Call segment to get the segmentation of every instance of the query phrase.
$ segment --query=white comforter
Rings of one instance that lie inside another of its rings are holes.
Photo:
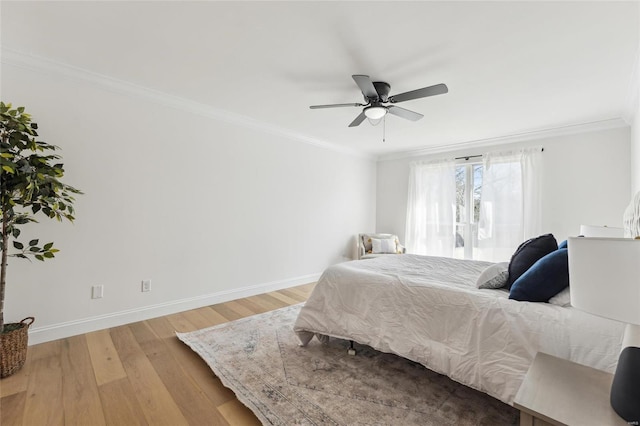
[[[399,255],[344,263],[332,266],[324,272],[298,317],[294,328],[302,344],[306,345],[315,334],[353,340],[384,352],[394,353],[420,363],[432,370],[508,403],[512,403],[523,378],[535,355],[539,351],[611,372],[615,369],[622,339],[623,324],[596,317],[575,309],[542,303],[519,302],[508,299],[508,292],[501,290],[480,290],[475,288],[476,277],[491,263],[412,255]]]

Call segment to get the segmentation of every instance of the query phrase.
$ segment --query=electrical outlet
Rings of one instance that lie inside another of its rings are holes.
[[[104,286],[102,285],[95,285],[97,286],[92,286],[92,299],[98,299],[103,298],[104,290]]]
[[[151,280],[143,280],[141,283],[141,292],[149,292],[151,289]]]

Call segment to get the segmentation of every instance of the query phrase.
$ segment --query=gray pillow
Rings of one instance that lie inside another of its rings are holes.
[[[506,286],[508,278],[508,270],[509,262],[500,262],[492,265],[486,268],[479,276],[476,283],[476,287],[480,289],[498,289]]]
[[[571,306],[570,289],[569,285],[566,288],[556,295],[551,298],[548,303],[564,307],[568,307]]]

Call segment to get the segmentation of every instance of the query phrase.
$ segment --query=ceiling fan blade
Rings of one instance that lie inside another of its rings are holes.
[[[366,99],[378,99],[378,94],[369,76],[365,75],[352,75],[352,77],[362,92]]]
[[[427,87],[395,95],[389,97],[389,102],[394,103],[402,102],[415,99],[448,93],[448,87],[444,84],[438,84],[436,85]]]
[[[346,103],[344,104],[334,104],[320,105],[316,105],[310,106],[310,109],[320,109],[326,108],[347,107],[360,107],[364,106],[364,104],[358,103]]]
[[[387,107],[388,114],[389,113],[412,121],[416,121],[424,117],[422,114],[412,111],[399,107],[391,105]]]
[[[366,116],[362,111],[356,118],[349,126],[350,127],[355,127],[359,125],[365,120]]]

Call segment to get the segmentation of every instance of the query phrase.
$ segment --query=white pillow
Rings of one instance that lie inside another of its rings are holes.
[[[397,251],[395,238],[379,239],[375,238],[371,238],[372,244],[372,253],[377,254],[396,253]]]
[[[497,263],[488,267],[481,273],[476,282],[476,287],[480,289],[498,289],[506,286],[508,278],[508,268],[509,262],[500,262],[502,263]]]
[[[550,299],[549,299],[548,303],[564,307],[568,307],[571,306],[570,289],[570,287],[567,287],[559,293],[554,296]]]

